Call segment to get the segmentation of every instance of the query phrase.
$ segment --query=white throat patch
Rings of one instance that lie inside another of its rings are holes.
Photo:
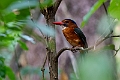
[[[66,29],[68,27],[62,26],[62,30]]]

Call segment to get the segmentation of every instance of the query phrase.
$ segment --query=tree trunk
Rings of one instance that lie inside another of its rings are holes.
[[[56,44],[55,37],[48,37],[47,35],[46,40],[48,45],[47,48],[48,54],[47,55],[48,59],[49,69],[50,73],[49,71],[50,75],[50,80],[58,80],[58,60],[59,59],[55,58],[56,52]],[[47,26],[50,27],[50,26],[54,28],[55,31],[55,26],[52,24],[55,20],[55,15],[53,6],[51,7],[50,7],[46,9],[42,10],[42,14],[43,14],[46,20]]]

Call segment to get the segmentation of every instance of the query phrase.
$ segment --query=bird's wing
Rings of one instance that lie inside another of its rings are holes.
[[[83,42],[85,46],[83,47],[87,48],[88,46],[87,41],[86,43],[86,38],[82,31],[81,32],[80,28],[74,28],[74,31],[82,41]]]

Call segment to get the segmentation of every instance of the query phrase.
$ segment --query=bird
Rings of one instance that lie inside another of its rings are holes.
[[[83,49],[88,48],[88,46],[85,35],[84,34],[81,30],[77,25],[75,21],[71,19],[65,19],[59,22],[53,22],[53,24],[62,26],[62,31],[66,39],[72,46],[72,48],[78,47],[82,47],[85,48]]]

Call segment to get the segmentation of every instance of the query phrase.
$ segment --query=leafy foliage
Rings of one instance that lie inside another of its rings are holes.
[[[6,77],[7,75],[9,79],[12,80],[16,80],[15,76],[13,72],[10,67],[8,67],[4,64],[4,60],[6,60],[2,57],[0,57],[0,77],[1,79]]]
[[[85,26],[85,24],[86,24],[93,13],[98,10],[98,8],[107,0],[98,0],[91,8],[89,12],[83,17],[83,20],[81,24],[81,27]]]
[[[28,50],[28,48],[25,43],[19,40],[18,39],[18,43],[19,43],[21,48],[25,50]]]
[[[11,80],[16,80],[15,74],[13,72],[11,68],[6,66],[6,74],[9,78]]]
[[[24,36],[23,31],[26,25],[31,25],[30,27],[34,28],[38,28],[39,30],[43,32],[44,35],[50,36],[54,36],[54,31],[53,29],[42,24],[38,24],[36,21],[35,23],[31,21],[32,25],[28,22],[32,19],[28,18],[30,17],[30,10],[34,8],[39,5],[38,0],[2,0],[4,1],[0,2],[0,49],[9,47],[11,45],[15,46],[16,44],[20,44],[21,48],[24,50],[28,50],[28,48],[26,44],[24,43],[26,42],[21,41],[21,38],[31,42],[34,43],[35,43],[34,39],[31,37],[27,35],[25,35]],[[4,65],[4,60],[6,60],[2,57],[0,57],[0,80],[1,80],[7,76],[11,80],[16,80],[15,75],[10,68],[11,67],[7,67],[5,63]],[[41,3],[40,4],[43,7],[47,6],[51,6],[52,4],[52,0],[46,0],[45,2]],[[42,37],[40,36],[39,36],[42,41],[44,42]],[[37,68],[36,72],[38,70]]]
[[[7,8],[10,4],[16,1],[17,0],[8,0],[10,1],[5,0],[0,3],[0,8],[3,9]]]
[[[1,78],[5,78],[6,73],[5,68],[4,60],[6,60],[2,57],[0,57],[0,67],[1,65],[0,70],[0,76]]]
[[[17,0],[11,0],[11,1],[8,5],[8,1],[6,0],[3,2],[4,3],[0,5],[1,6],[0,9],[1,7],[0,14],[1,12],[0,17],[0,47],[2,48],[6,46],[8,46],[13,43],[14,43],[14,45],[17,43],[19,43],[21,47],[25,50],[28,50],[26,44],[24,42],[20,41],[20,39],[21,37],[29,41],[30,41],[30,37],[29,36],[27,37],[23,36],[25,37],[19,36],[22,35],[22,30],[24,29],[24,25],[29,24],[27,25],[34,27],[32,28],[37,28],[45,34],[47,35],[54,36],[54,30],[52,28],[48,27],[44,26],[46,25],[38,24],[37,22],[33,22],[29,20],[31,19],[27,17],[31,16],[30,15],[30,9],[34,8],[34,7],[38,6],[38,1],[36,0],[32,1],[32,0],[29,1],[25,0],[15,1]],[[51,1],[50,2],[46,1],[45,2],[40,4],[41,5],[50,5]],[[3,6],[5,5],[7,4],[7,6]]]
[[[43,0],[45,1],[40,1],[40,8],[43,9],[47,7],[51,7],[53,4],[53,0]]]
[[[120,10],[120,0],[111,0],[110,5],[108,7],[108,12],[111,17],[118,19],[120,19],[120,14],[119,16]],[[89,12],[83,17],[83,20],[80,26],[83,27],[86,25],[89,19],[92,15],[92,13],[93,15],[95,11],[97,11],[100,6],[105,2],[107,1],[105,0],[98,0],[91,8]]]

